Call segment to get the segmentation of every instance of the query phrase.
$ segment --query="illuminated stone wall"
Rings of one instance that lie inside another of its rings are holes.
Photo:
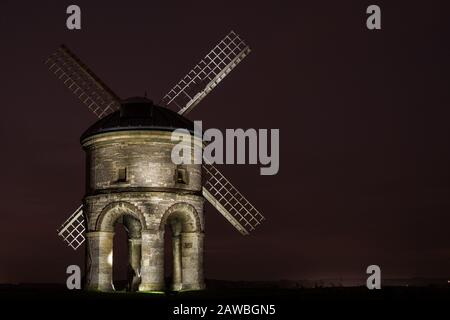
[[[171,132],[153,131],[120,131],[95,135],[81,142],[86,152],[86,195],[84,199],[84,212],[87,223],[86,270],[86,288],[106,291],[114,289],[112,282],[112,260],[109,256],[113,251],[114,223],[123,223],[129,232],[130,266],[134,275],[129,279],[130,287],[141,291],[154,290],[164,290],[164,233],[166,224],[171,227],[173,239],[174,282],[171,289],[178,290],[204,288],[203,275],[203,233],[204,229],[202,188],[201,179],[201,165],[175,165],[170,158],[173,147],[177,142],[171,141]],[[196,141],[197,145],[201,146],[201,141]]]

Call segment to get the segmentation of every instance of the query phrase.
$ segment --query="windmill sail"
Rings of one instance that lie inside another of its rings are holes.
[[[245,198],[217,168],[210,164],[204,164],[203,167],[206,179],[202,192],[205,198],[243,235],[248,235],[250,231],[252,231],[265,219],[259,211]]]
[[[84,64],[66,46],[62,45],[49,57],[45,63],[51,72],[55,74],[90,110],[100,118],[118,109],[120,105],[120,99]]]
[[[82,209],[81,205],[62,225],[58,231],[58,235],[62,237],[65,242],[71,247],[76,251],[82,244],[85,240],[84,234],[85,230],[85,223]]]
[[[162,98],[162,103],[169,107],[175,107],[181,115],[186,114],[192,110],[202,99],[218,85],[220,81],[228,75],[251,51],[249,47],[235,32],[232,31],[227,35],[184,77]]]
[[[169,107],[175,106],[181,115],[187,114],[191,110],[252,51],[237,34],[232,31],[223,39],[162,99],[162,103]],[[58,50],[47,59],[46,63],[50,69],[96,116],[100,118],[119,109],[120,105],[120,98],[109,88],[65,46],[61,46]],[[260,212],[211,164],[204,164],[203,168],[206,179],[202,192],[205,198],[243,235],[247,235],[257,227],[264,219]],[[62,225],[57,232],[75,251],[84,242],[85,222],[81,205]]]

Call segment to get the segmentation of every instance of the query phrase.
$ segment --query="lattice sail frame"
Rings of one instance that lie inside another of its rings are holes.
[[[120,105],[120,98],[110,89],[73,53],[69,50],[66,46],[62,45],[46,60],[45,64],[48,65],[50,71],[56,75],[90,110],[100,118],[119,109]]]
[[[203,164],[204,173],[206,179],[202,191],[205,198],[243,235],[248,235],[250,231],[253,231],[265,218],[234,186],[216,167],[211,164]]]
[[[167,106],[176,106],[179,110],[178,114],[185,115],[190,111],[228,75],[251,51],[249,47],[235,32],[232,31],[217,45],[173,88],[160,100]],[[51,71],[99,118],[118,110],[120,106],[120,98],[110,89],[74,54],[66,46],[61,46],[56,52],[47,59],[46,63]],[[265,219],[262,215],[231,183],[218,169],[211,164],[203,164],[203,170],[206,177],[202,192],[204,196],[241,234],[247,235]],[[61,226],[57,233],[75,250],[84,243],[85,222],[81,205]]]
[[[186,114],[190,111],[230,73],[251,51],[248,45],[232,30],[183,78],[162,98],[161,102],[169,107],[173,106],[180,111],[177,112],[182,115]]]
[[[85,240],[84,233],[86,229],[85,224],[82,207],[81,205],[61,226],[58,230],[58,235],[63,238],[64,241],[71,247],[76,250],[82,245]]]
[[[75,55],[66,46],[62,45],[45,62],[51,72],[55,74],[94,114],[99,118],[101,118],[119,109],[120,105],[120,98]],[[58,233],[69,246],[76,250],[82,245],[85,240],[84,234],[85,230],[85,222],[81,205],[62,225],[58,231]]]

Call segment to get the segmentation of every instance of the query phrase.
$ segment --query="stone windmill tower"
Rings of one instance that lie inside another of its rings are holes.
[[[86,153],[86,192],[82,205],[66,220],[57,232],[75,251],[87,238],[86,253],[86,289],[109,291],[114,290],[112,278],[114,225],[120,223],[124,225],[128,233],[129,261],[129,288],[133,291],[164,291],[164,231],[167,224],[172,230],[173,277],[172,290],[192,290],[204,288],[203,269],[204,214],[202,209],[205,198],[239,231],[245,236],[265,219],[259,212],[212,164],[197,164],[175,165],[171,159],[171,153],[176,142],[171,141],[171,133],[177,129],[185,129],[195,142],[190,147],[193,153],[195,145],[202,147],[202,140],[194,135],[194,125],[184,116],[195,106],[251,51],[239,36],[231,31],[161,100],[162,108],[146,98],[131,98],[122,100],[71,52],[63,45],[46,62],[50,70],[100,119],[81,136],[81,143]],[[178,113],[169,108],[179,108]]]

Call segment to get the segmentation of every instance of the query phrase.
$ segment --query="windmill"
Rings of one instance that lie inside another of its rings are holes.
[[[167,108],[176,110],[180,116],[184,117],[222,81],[251,51],[249,47],[236,32],[231,31],[189,72],[161,99],[160,104]],[[47,59],[46,64],[51,72],[55,74],[98,118],[102,119],[119,110],[123,101],[73,53],[63,45]],[[247,235],[257,227],[264,219],[262,215],[236,188],[216,167],[208,163],[202,163],[203,185],[200,190],[204,198],[215,208],[243,235]],[[75,250],[81,246],[85,240],[86,222],[82,204],[59,228],[58,233],[68,245]]]

